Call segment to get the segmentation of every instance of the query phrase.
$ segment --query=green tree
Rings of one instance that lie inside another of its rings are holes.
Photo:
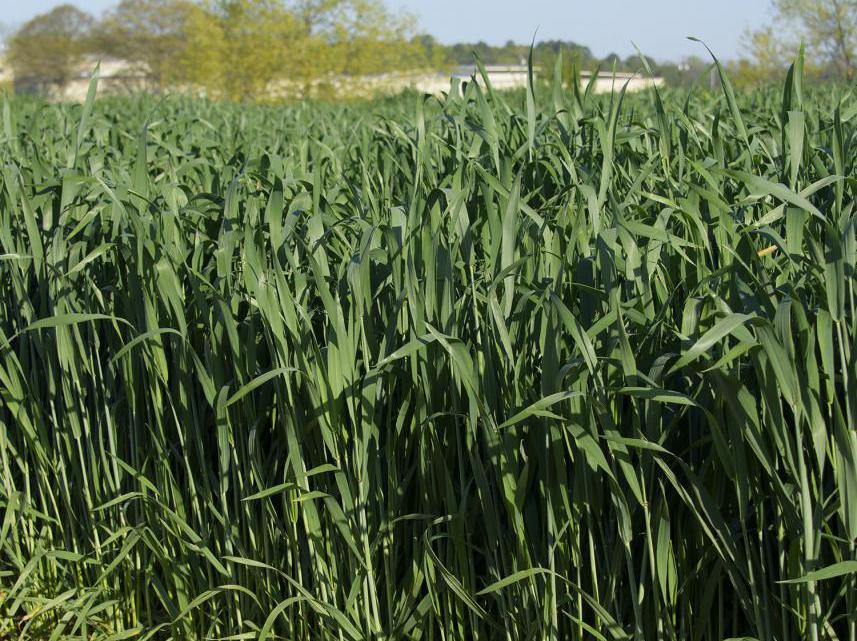
[[[38,78],[40,83],[63,84],[79,69],[82,54],[87,51],[128,61],[147,76],[151,88],[186,89],[216,97],[253,100],[283,95],[314,95],[339,83],[343,76],[360,76],[394,70],[424,68],[435,61],[416,37],[412,18],[389,11],[381,0],[122,0],[94,27],[92,19],[68,4],[34,20],[20,31],[14,50],[17,75]]]
[[[798,47],[778,38],[775,29],[771,26],[757,31],[746,30],[744,36],[744,50],[747,55],[731,65],[730,71],[734,81],[739,87],[748,87],[777,81],[785,74],[791,54],[791,50]]]
[[[145,73],[153,87],[162,88],[182,79],[179,74],[181,61],[187,47],[187,29],[191,14],[200,8],[187,0],[122,0],[117,7],[103,18],[96,30],[96,45],[103,53],[138,64],[141,71]]]
[[[302,36],[297,16],[278,0],[221,0],[202,5],[188,15],[185,30],[186,43],[180,67],[186,80],[191,84],[202,87],[212,96],[234,99],[260,99],[268,96],[275,81],[289,78],[296,66],[295,61],[302,51],[300,44]]]
[[[58,89],[64,86],[79,72],[85,56],[91,47],[91,33],[94,22],[93,18],[72,5],[63,4],[44,14],[38,15],[23,25],[10,39],[8,45],[8,59],[14,71],[17,85],[40,90]]]
[[[436,69],[440,69],[449,65],[450,61],[447,55],[447,48],[436,40],[431,34],[420,34],[411,37],[411,44],[420,48],[422,58],[427,66]]]
[[[209,0],[188,14],[184,28],[182,61],[173,68],[181,69],[188,85],[202,88],[210,95],[234,99],[316,95],[329,90],[345,75],[362,75],[406,67],[415,68],[425,65],[424,49],[412,36],[413,24],[407,17],[391,14],[380,0],[302,0],[288,4],[282,0]]]
[[[337,21],[337,16],[347,11],[348,0],[295,0],[291,5],[302,25],[306,35],[316,34],[327,31],[335,26]]]
[[[335,74],[358,75],[425,66],[429,60],[425,49],[415,38],[416,24],[412,16],[404,13],[398,14],[389,10],[381,0],[298,0],[292,5],[302,25],[305,42],[325,51],[315,51],[304,60],[307,66],[304,76],[314,78]]]
[[[425,62],[421,57],[422,50],[411,41],[415,30],[413,18],[406,14],[395,14],[389,11],[383,3],[377,0],[350,0],[340,6],[332,32],[339,51],[340,71],[352,75],[370,74],[419,67]]]
[[[775,13],[777,20],[793,30],[798,37],[805,42],[811,53],[821,61],[830,64],[838,74],[849,80],[854,79],[857,56],[857,0],[774,0]]]

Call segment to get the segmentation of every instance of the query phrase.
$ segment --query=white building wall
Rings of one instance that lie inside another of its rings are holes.
[[[627,85],[626,92],[635,92],[663,86],[664,82],[664,78],[644,76],[640,74],[624,74],[615,76],[612,74],[600,74],[593,82],[592,91],[597,94],[616,92],[620,92]],[[589,77],[582,77],[580,83],[582,89],[586,88],[591,78]]]
[[[11,67],[5,57],[4,52],[0,51],[0,86],[13,82],[14,76]]]
[[[393,94],[409,88],[428,94],[449,93],[453,78],[462,83],[474,81],[482,85],[482,75],[474,68],[463,68],[452,74],[440,72],[391,73],[362,77],[337,77],[317,82],[331,87],[334,93],[342,96],[367,98],[380,94]],[[139,92],[147,89],[145,77],[138,66],[123,60],[108,59],[101,61],[100,70],[99,91],[101,95]],[[635,92],[663,85],[663,78],[653,78],[639,74],[601,73],[593,82],[593,92],[598,93],[619,92],[627,82],[627,91]],[[525,65],[502,66],[490,65],[484,69],[495,90],[525,89],[528,82],[528,71]],[[98,61],[92,58],[81,67],[80,74],[51,98],[62,101],[81,102],[86,99],[91,73]],[[271,96],[285,98],[298,96],[301,92],[288,80],[282,80],[271,86]],[[12,69],[0,58],[0,83],[13,81]],[[590,80],[589,74],[583,73],[581,79],[581,89],[585,88]]]
[[[100,94],[117,94],[138,92],[146,89],[145,77],[137,66],[123,60],[108,59],[100,61],[98,90]],[[82,102],[86,99],[92,72],[99,61],[93,60],[87,62],[76,78],[67,83],[55,98],[62,101],[75,102]]]
[[[593,83],[592,91],[598,94],[602,93],[619,92],[627,84],[627,92],[635,92],[662,86],[664,82],[663,78],[645,76],[641,74],[625,74],[600,73]],[[486,68],[486,73],[493,88],[497,90],[505,90],[526,88],[528,83],[528,72],[526,67],[509,67],[494,66]],[[450,79],[443,75],[438,74],[412,78],[411,87],[426,93],[438,93],[450,91]],[[480,73],[474,71],[470,73],[460,72],[452,75],[461,82],[468,82],[473,79],[481,85],[482,78]],[[581,88],[585,89],[591,78],[587,73],[581,76]]]

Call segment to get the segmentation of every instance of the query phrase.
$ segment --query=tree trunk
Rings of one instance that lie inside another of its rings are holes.
[[[843,24],[843,12],[848,10],[842,6],[841,0],[833,0],[835,27],[835,35],[836,47],[839,51],[841,58],[841,62],[844,67],[845,79],[850,82],[853,76],[853,65],[851,52],[849,50],[849,40]]]

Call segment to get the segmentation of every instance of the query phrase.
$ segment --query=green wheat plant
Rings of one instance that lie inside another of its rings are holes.
[[[664,90],[599,96],[588,87],[562,88],[560,60],[553,87],[501,94],[483,77],[440,96],[409,95],[364,103],[267,106],[139,97],[97,99],[75,106],[7,98],[0,128],[0,639],[489,640],[857,641],[857,173],[857,100],[849,87],[803,88],[800,57],[782,87],[735,93],[719,66],[722,92]]]

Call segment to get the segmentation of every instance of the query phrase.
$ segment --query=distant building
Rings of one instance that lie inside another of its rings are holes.
[[[484,65],[485,74],[494,89],[501,90],[523,88],[527,87],[529,71],[527,65]],[[459,68],[452,76],[462,82],[466,82],[475,76],[478,83],[481,79],[481,72],[476,66]]]
[[[4,81],[12,83],[16,93],[24,95],[43,95],[53,100],[73,102],[81,102],[85,100],[88,91],[89,83],[96,65],[100,64],[98,89],[100,94],[125,94],[148,90],[146,71],[138,65],[119,59],[100,59],[92,57],[82,63],[73,77],[63,85],[57,85],[36,77],[20,77],[13,74],[11,67],[7,68],[0,58],[0,85]]]
[[[473,81],[482,84],[482,73],[475,65],[460,67],[451,72],[394,72],[368,76],[339,76],[318,80],[313,85],[326,85],[337,95],[352,97],[370,97],[381,94],[393,94],[409,88],[425,93],[438,94],[449,92],[454,81],[460,86]],[[58,101],[81,102],[85,100],[92,72],[99,60],[93,57],[83,62],[74,77],[62,86],[46,84],[42,79],[15,77],[0,51],[0,87],[5,83],[14,83],[15,92],[23,94],[41,94]],[[118,59],[101,59],[98,88],[100,95],[126,94],[153,90],[146,69],[140,64]],[[591,83],[594,94],[621,91],[623,87],[632,92],[663,85],[663,78],[646,76],[638,73],[600,72],[595,76],[590,72],[580,72],[581,90]],[[512,65],[484,65],[484,71],[494,90],[505,90],[527,88],[529,71],[526,64]],[[271,96],[286,98],[302,95],[303,88],[288,79],[284,79],[271,86]],[[540,72],[534,67],[534,76]]]
[[[14,76],[11,67],[8,63],[4,51],[0,50],[0,87],[13,84]]]
[[[150,89],[146,70],[139,65],[125,60],[108,58],[102,59],[91,58],[82,66],[77,75],[60,90],[57,98],[64,101],[81,102],[85,100],[88,91],[90,80],[96,64],[100,64],[99,71],[98,90],[100,94],[111,94],[109,95],[136,93]]]
[[[456,81],[462,85],[475,79],[477,83],[482,83],[481,71],[474,65],[459,67],[451,73],[446,72],[428,73],[410,75],[406,78],[407,82],[400,89],[409,87],[425,93],[434,94],[446,93],[450,90],[452,82]],[[528,82],[528,67],[524,65],[484,65],[485,72],[492,87],[497,90],[525,88]]]
[[[634,92],[665,84],[663,78],[647,76],[639,73],[601,72],[593,79],[593,73],[587,71],[579,73],[582,90],[592,81],[592,92],[597,93],[608,93],[612,91],[620,91],[627,85],[627,91]],[[462,83],[469,82],[473,79],[478,83],[482,83],[482,75],[476,65],[461,67],[453,72],[450,77],[446,74],[427,75],[414,77],[413,88],[428,93],[439,93],[449,91],[451,80],[457,80]],[[519,65],[485,65],[484,70],[490,84],[496,90],[502,90],[526,88],[528,81],[528,67],[524,64]],[[538,74],[539,70],[535,67],[534,74]]]
[[[607,93],[621,90],[626,87],[626,91],[633,92],[663,86],[665,79],[657,76],[653,77],[639,73],[613,72],[599,72],[597,76],[593,78],[593,72],[580,72],[581,88],[585,88],[589,83],[593,82],[592,89],[593,93]]]

